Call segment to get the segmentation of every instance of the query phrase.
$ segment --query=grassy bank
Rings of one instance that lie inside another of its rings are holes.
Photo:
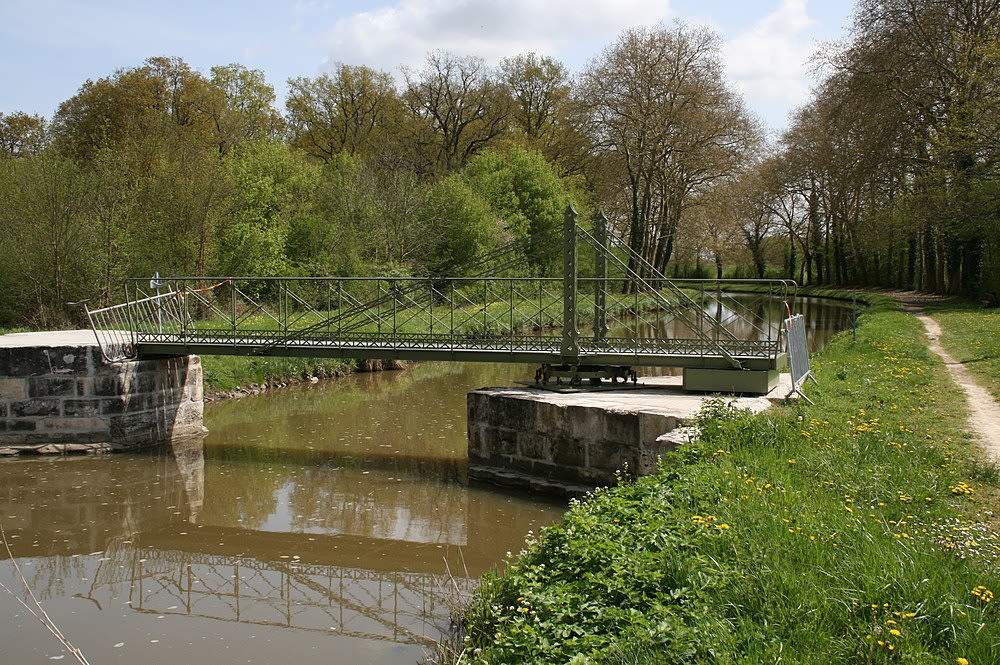
[[[488,576],[467,616],[465,660],[482,663],[858,662],[1000,663],[1000,602],[992,599],[1000,590],[1000,540],[988,524],[983,498],[997,488],[997,471],[976,461],[974,448],[961,438],[963,407],[941,364],[927,350],[920,322],[874,297],[859,322],[857,344],[842,334],[813,361],[820,386],[807,389],[816,405],[797,403],[757,418],[717,405],[704,416],[702,440],[670,455],[656,475],[598,493],[571,507],[563,523],[545,530],[499,574]]]
[[[349,359],[223,356],[217,355],[202,356],[205,388],[212,392],[225,392],[247,387],[253,384],[259,385],[298,380],[307,380],[311,377],[326,378],[338,377],[351,373],[357,366],[357,361]]]
[[[940,324],[944,333],[941,340],[942,344],[953,357],[963,363],[976,378],[979,383],[992,393],[996,399],[1000,400],[1000,309],[983,309],[979,303],[955,300],[935,303],[927,308],[927,312]]]

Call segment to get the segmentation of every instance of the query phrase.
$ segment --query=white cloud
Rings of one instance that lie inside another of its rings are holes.
[[[729,78],[745,96],[751,107],[763,112],[766,118],[773,123],[776,119],[767,110],[781,108],[786,109],[804,103],[809,97],[809,60],[816,46],[810,35],[819,24],[806,13],[806,0],[782,0],[780,7],[744,31],[725,41],[723,51]]]
[[[462,55],[475,54],[494,64],[502,58],[530,51],[556,56],[574,53],[579,43],[600,44],[610,42],[624,28],[635,25],[652,25],[671,17],[669,0],[504,0],[398,0],[395,4],[339,19],[330,33],[330,48],[327,63],[366,64],[390,71],[402,66],[418,67],[428,52],[441,49]]]

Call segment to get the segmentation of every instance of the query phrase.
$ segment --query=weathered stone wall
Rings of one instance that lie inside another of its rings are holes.
[[[0,346],[0,454],[23,452],[72,452],[92,450],[128,450],[202,433],[203,400],[202,369],[199,357],[177,357],[112,364],[106,362],[96,344],[78,344],[61,346],[30,346],[21,338],[17,346]]]
[[[631,475],[645,475],[654,471],[659,457],[677,445],[662,436],[682,424],[677,416],[611,405],[597,401],[591,405],[561,403],[557,395],[506,388],[487,388],[468,393],[469,465],[470,478],[508,486],[562,494],[579,494],[595,487],[614,483],[616,471],[626,469]]]

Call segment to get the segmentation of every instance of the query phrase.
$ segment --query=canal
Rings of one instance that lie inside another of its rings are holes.
[[[0,462],[0,520],[14,560],[0,548],[0,582],[27,601],[21,576],[68,639],[94,663],[273,663],[278,662],[415,663],[430,654],[434,643],[453,639],[450,618],[483,573],[520,548],[526,533],[560,519],[565,504],[467,484],[465,396],[469,390],[528,378],[535,368],[506,365],[426,363],[405,371],[355,375],[339,381],[299,386],[209,406],[206,438],[149,453],[110,456],[12,459]],[[12,664],[74,659],[10,593],[0,593],[0,661]],[[851,308],[809,299],[801,302],[815,349],[850,322]]]

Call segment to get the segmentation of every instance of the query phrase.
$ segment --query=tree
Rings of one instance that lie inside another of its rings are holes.
[[[402,101],[413,116],[425,122],[430,131],[429,138],[415,137],[418,141],[426,142],[426,148],[433,151],[436,157],[437,166],[449,172],[462,166],[476,153],[486,147],[505,131],[510,113],[510,101],[495,76],[478,57],[459,57],[442,52],[428,54],[424,68],[417,72],[406,71],[406,88]]]
[[[215,149],[202,143],[195,143],[182,136],[167,136],[132,144],[136,154],[130,156],[132,168],[140,168],[140,183],[128,225],[128,262],[130,275],[147,277],[158,271],[162,275],[208,275],[215,264],[220,230],[226,221],[231,187],[228,175]]]
[[[982,287],[984,276],[996,271],[982,269],[994,236],[990,231],[997,212],[996,198],[989,195],[997,180],[995,150],[991,150],[990,128],[996,120],[998,70],[996,58],[1000,4],[993,0],[863,0],[856,10],[852,39],[826,56],[832,72],[819,86],[814,100],[799,113],[783,140],[785,157],[804,203],[808,241],[805,245],[808,278],[834,283],[862,282],[969,293]]]
[[[488,204],[466,184],[458,173],[444,178],[432,187],[420,215],[422,225],[431,238],[432,246],[428,267],[432,275],[461,276],[464,268],[470,261],[498,244],[502,239],[502,233]]]
[[[180,58],[155,57],[147,59],[141,67],[119,70],[111,77],[85,82],[76,95],[60,105],[53,122],[53,132],[58,149],[64,154],[83,162],[89,161],[102,146],[112,145],[129,137],[148,139],[163,134],[172,133],[206,145],[215,143],[214,134],[215,124],[206,110],[214,107],[212,96],[220,94],[211,88],[203,76],[194,71]]]
[[[750,254],[755,277],[762,280],[765,276],[767,267],[765,255],[766,242],[776,227],[776,218],[770,206],[771,198],[762,170],[762,163],[757,163],[740,175],[735,181],[716,188],[710,196],[728,200],[730,204],[728,208],[732,215],[734,226]]]
[[[286,245],[290,229],[300,223],[300,218],[311,216],[315,190],[319,181],[319,168],[306,160],[304,154],[282,143],[261,140],[238,145],[228,157],[226,165],[233,182],[233,189],[227,222],[222,234],[220,265],[225,274],[240,275],[280,276],[288,274],[289,264]]]
[[[511,122],[526,147],[540,151],[550,163],[556,165],[562,175],[582,172],[588,166],[590,145],[580,127],[578,106],[572,95],[572,87],[568,72],[563,64],[549,57],[541,57],[533,52],[505,59],[501,62],[499,76],[512,102]]]
[[[588,114],[588,130],[601,157],[600,168],[611,169],[611,208],[619,210],[627,219],[626,230],[630,247],[661,271],[666,271],[684,212],[699,200],[697,195],[734,172],[760,142],[760,131],[736,95],[726,88],[719,58],[717,37],[709,31],[677,25],[673,28],[629,29],[589,65],[581,80],[580,101]],[[632,268],[640,273],[641,267],[633,260]]]
[[[571,200],[565,186],[552,167],[539,152],[512,147],[503,152],[487,151],[476,156],[461,172],[466,183],[487,202],[507,233],[514,239],[524,242],[528,259],[535,274],[542,276],[550,274],[560,254],[558,236],[553,237],[553,232],[561,232],[564,213]]]
[[[0,310],[0,317],[9,321],[27,322],[38,327],[58,327],[70,321],[65,303],[87,294],[93,283],[94,269],[94,230],[86,221],[87,182],[85,174],[71,161],[54,153],[14,160],[0,160],[0,226],[5,230],[0,236],[0,288],[5,294]]]
[[[289,80],[289,92],[286,105],[293,144],[313,156],[329,162],[337,155],[345,152],[352,155],[373,155],[380,151],[379,144],[389,138],[389,131],[400,114],[399,102],[391,75],[365,66],[352,66],[339,64],[333,75],[325,74],[315,78],[300,77]]]
[[[511,115],[512,122],[540,148],[552,141],[555,126],[559,118],[561,107],[568,103],[570,96],[570,88],[567,71],[563,65],[549,57],[539,57],[535,52],[504,59],[500,66],[500,79],[507,88],[514,102]]]
[[[48,140],[48,127],[44,118],[37,115],[31,115],[21,112],[16,112],[9,114],[0,113],[0,158],[14,158],[40,154],[47,144]]]
[[[214,123],[217,144],[220,153],[224,153],[232,146],[245,141],[278,140],[284,129],[284,120],[274,107],[275,95],[273,87],[267,84],[264,74],[259,70],[249,69],[242,65],[234,63],[226,66],[212,67],[209,85],[220,94],[213,98],[209,98],[210,104],[205,110]]]

